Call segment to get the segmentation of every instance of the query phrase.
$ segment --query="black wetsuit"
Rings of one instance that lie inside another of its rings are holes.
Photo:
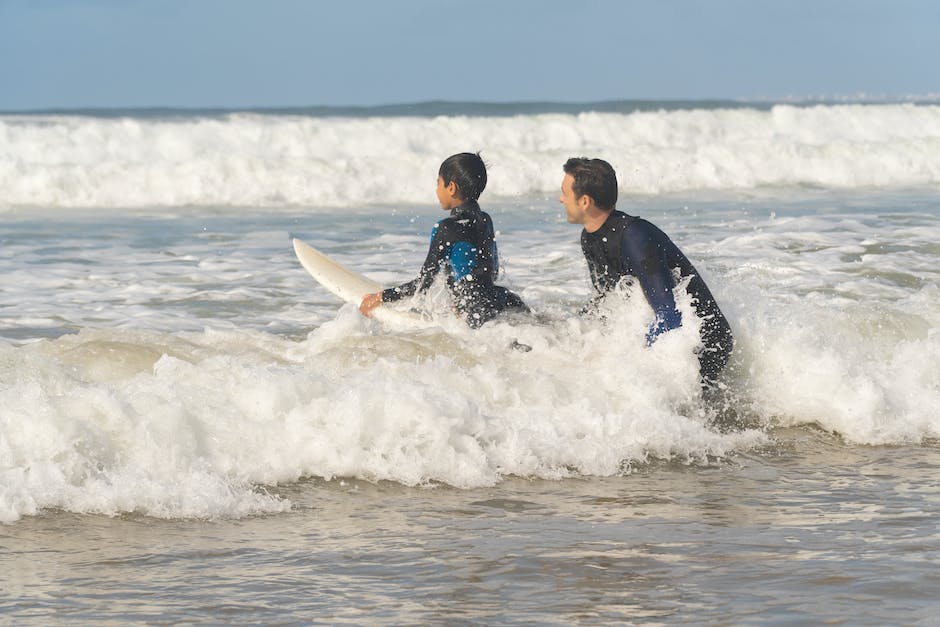
[[[400,286],[383,290],[382,301],[392,302],[428,289],[437,274],[444,268],[448,269],[447,284],[454,299],[455,307],[471,327],[477,328],[504,310],[513,309],[528,311],[527,307],[519,297],[507,289],[493,284],[500,268],[494,230],[490,216],[481,209],[476,201],[467,201],[451,210],[451,215],[437,223],[432,231],[429,252],[417,278]]]
[[[656,315],[647,333],[647,345],[652,344],[660,333],[682,326],[681,313],[677,310],[673,292],[679,276],[690,277],[686,290],[692,297],[696,314],[702,319],[701,334],[704,349],[699,353],[700,373],[703,385],[713,383],[728,360],[733,347],[733,338],[730,327],[707,286],[692,264],[667,235],[648,221],[614,210],[599,230],[593,233],[582,230],[581,241],[582,249],[588,264],[593,285],[601,297],[616,286],[623,277],[632,277],[636,279]]]

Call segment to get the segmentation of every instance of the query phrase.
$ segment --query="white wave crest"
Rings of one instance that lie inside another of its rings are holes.
[[[416,485],[439,482],[462,488],[490,486],[510,475],[557,479],[575,475],[613,475],[623,471],[624,465],[659,458],[695,462],[765,443],[762,431],[716,434],[694,410],[698,390],[695,367],[686,360],[677,367],[669,356],[690,351],[697,338],[694,332],[676,333],[656,349],[662,358],[624,384],[614,378],[585,392],[581,376],[568,373],[579,354],[590,354],[597,367],[610,371],[622,362],[621,352],[597,330],[573,320],[565,326],[573,335],[556,339],[548,329],[496,325],[484,330],[396,337],[373,336],[354,309],[297,343],[263,333],[209,331],[197,334],[90,331],[16,348],[0,343],[0,500],[0,523],[50,509],[111,514],[136,512],[159,517],[236,517],[291,508],[274,486],[306,476],[351,477]],[[522,331],[532,351],[516,352],[507,347]],[[628,350],[645,351],[641,333]],[[680,383],[668,388],[655,384],[664,378]],[[688,406],[688,416],[676,409]]]
[[[480,150],[490,166],[489,196],[554,195],[560,184],[562,163],[571,155],[607,158],[618,170],[622,192],[634,193],[800,186],[847,188],[940,186],[940,105],[891,104],[798,107],[783,104],[769,109],[704,109],[619,113],[544,114],[503,117],[320,117],[296,115],[231,114],[226,116],[154,119],[71,116],[0,116],[0,207],[97,207],[226,206],[261,207],[302,206],[355,206],[379,203],[432,203],[435,174],[442,159],[455,152]]]

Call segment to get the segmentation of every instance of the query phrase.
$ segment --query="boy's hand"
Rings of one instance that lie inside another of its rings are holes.
[[[371,294],[364,296],[359,307],[359,311],[366,317],[371,317],[371,312],[382,303],[382,292]]]

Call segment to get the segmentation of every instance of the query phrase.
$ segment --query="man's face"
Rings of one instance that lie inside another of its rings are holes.
[[[585,206],[576,195],[573,189],[574,178],[569,174],[565,174],[561,188],[561,194],[558,200],[565,206],[567,221],[573,224],[584,224],[585,216]]]

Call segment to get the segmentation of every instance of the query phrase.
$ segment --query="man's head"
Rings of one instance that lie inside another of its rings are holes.
[[[559,200],[565,206],[568,222],[582,224],[590,231],[594,222],[600,221],[599,226],[606,220],[607,214],[615,208],[618,192],[616,175],[609,163],[601,159],[571,158],[563,166],[565,175]]]
[[[439,175],[445,187],[452,183],[456,185],[458,196],[464,200],[477,200],[484,190],[487,183],[486,167],[479,154],[467,153],[460,153],[448,157],[440,166]]]

